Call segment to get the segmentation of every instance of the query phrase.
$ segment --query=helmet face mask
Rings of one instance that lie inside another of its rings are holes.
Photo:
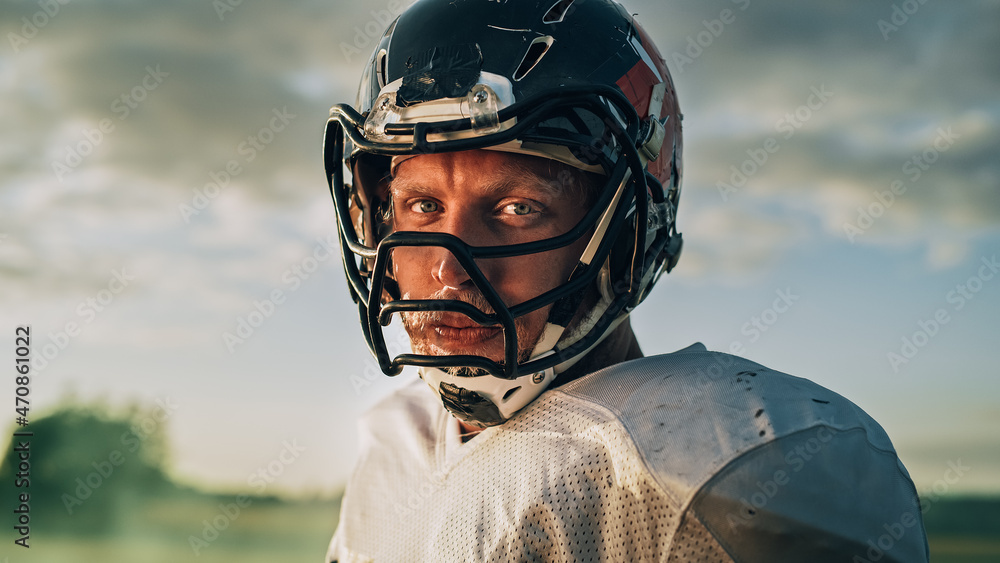
[[[679,186],[680,127],[673,88],[662,62],[651,69],[635,46],[649,40],[614,2],[590,0],[577,8],[615,15],[633,29],[615,47],[636,59],[620,61],[625,68],[613,71],[611,83],[589,80],[551,86],[545,65],[575,34],[560,36],[553,27],[588,24],[587,14],[563,13],[559,23],[543,24],[541,14],[535,27],[551,32],[546,41],[532,43],[506,77],[489,65],[522,43],[520,34],[495,34],[473,43],[433,45],[431,30],[412,31],[435,12],[448,13],[446,0],[420,0],[392,24],[376,50],[363,80],[358,104],[363,113],[343,104],[332,108],[324,143],[324,160],[337,214],[345,271],[369,348],[385,374],[396,375],[404,365],[416,365],[450,411],[468,423],[483,426],[501,423],[540,395],[555,376],[596,346],[647,294],[661,270],[673,267],[681,244],[674,223]],[[413,156],[478,149],[507,152],[545,158],[603,176],[603,185],[592,198],[593,204],[572,229],[548,238],[495,246],[472,246],[450,233],[395,230],[386,217],[392,206],[387,190],[396,166]],[[505,347],[501,358],[475,355],[389,354],[383,330],[395,316],[429,312],[462,315],[482,327],[500,327]],[[480,308],[460,299],[404,299],[393,277],[392,260],[422,247],[452,254],[482,298]],[[572,273],[561,284],[520,303],[506,303],[479,264],[565,249],[574,244],[584,249]],[[550,311],[538,343],[527,355],[517,335],[517,320],[547,307]],[[482,22],[524,13],[521,6],[500,7],[492,2],[487,8],[468,6]],[[655,74],[639,104],[622,88],[621,79]],[[546,51],[524,72],[528,55],[539,52],[541,44]],[[578,312],[582,302],[594,307]],[[644,74],[634,71],[647,64]]]

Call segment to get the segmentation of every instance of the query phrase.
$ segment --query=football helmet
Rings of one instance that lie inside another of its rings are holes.
[[[596,347],[644,299],[660,276],[675,266],[683,244],[675,223],[681,180],[681,117],[672,80],[663,59],[645,31],[621,5],[609,0],[524,0],[488,1],[418,0],[387,27],[364,71],[356,104],[332,107],[324,138],[325,169],[336,210],[345,272],[368,346],[384,374],[397,375],[405,365],[419,366],[421,377],[439,394],[446,408],[468,423],[483,427],[502,423],[541,394],[555,377]],[[396,164],[415,155],[475,149],[500,150],[550,159],[603,177],[603,185],[583,219],[568,232],[548,239],[503,246],[475,247],[448,233],[394,231],[387,216],[387,188]],[[389,354],[384,331],[395,315],[421,311],[446,311],[464,315],[480,326],[502,328],[505,352],[502,359],[471,355]],[[484,311],[460,300],[404,298],[392,276],[393,250],[416,246],[440,247],[452,253],[492,310]],[[536,254],[571,245],[581,239],[589,240],[574,271],[563,284],[522,303],[505,304],[476,263],[483,260]],[[527,359],[520,357],[514,319],[551,305],[545,329]]]

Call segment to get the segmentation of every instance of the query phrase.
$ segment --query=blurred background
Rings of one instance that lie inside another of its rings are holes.
[[[278,5],[246,0],[136,1],[3,0],[0,17],[0,366],[15,366],[15,326],[31,326],[30,426],[16,426],[14,373],[0,387],[4,441],[20,430],[32,431],[31,550],[13,544],[14,442],[10,442],[0,476],[3,512],[0,555],[12,561],[223,561],[320,560],[336,523],[339,496],[356,456],[355,419],[400,382],[381,375],[367,353],[331,239],[336,225],[322,170],[320,142],[329,106],[353,99],[361,69],[383,29],[408,0],[303,1]],[[1000,334],[1000,65],[1000,1],[854,1],[805,4],[788,0],[629,0],[625,4],[649,31],[674,74],[685,119],[685,176],[679,223],[687,244],[680,263],[632,318],[646,355],[673,351],[696,341],[817,382],[854,400],[886,428],[922,495],[936,561],[994,561],[1000,554],[1000,374],[994,354]]]

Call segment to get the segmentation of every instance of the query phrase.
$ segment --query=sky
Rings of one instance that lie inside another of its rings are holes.
[[[15,326],[30,326],[35,360],[30,392],[33,417],[73,399],[122,411],[141,403],[169,436],[171,473],[184,482],[222,490],[248,491],[254,474],[267,470],[269,493],[333,495],[343,487],[357,453],[355,419],[411,375],[383,377],[367,353],[332,237],[336,222],[322,171],[321,138],[330,105],[352,101],[363,65],[383,28],[408,1],[304,1],[277,5],[237,0],[42,2],[8,0],[0,5],[0,325],[0,363],[13,366]],[[673,74],[685,119],[683,194],[677,221],[687,243],[678,266],[633,315],[633,324],[646,355],[670,352],[698,342],[822,384],[856,402],[885,427],[921,493],[1000,493],[1000,375],[995,356],[1000,318],[1000,96],[1000,2],[983,0],[796,2],[789,0],[631,0],[625,3],[653,37]],[[13,404],[14,384],[0,385],[0,403]],[[299,454],[292,463],[274,463],[292,445]],[[0,427],[14,428],[13,411],[0,417]],[[968,468],[946,482],[946,471],[955,465]]]

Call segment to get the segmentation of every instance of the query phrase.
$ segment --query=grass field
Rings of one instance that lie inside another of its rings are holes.
[[[937,536],[932,535],[929,540],[931,552],[931,562],[936,563],[995,563],[1000,562],[1000,539],[961,537]]]
[[[188,561],[210,563],[321,562],[337,520],[339,501],[288,502],[271,499],[254,499],[231,519],[218,504],[233,505],[235,498],[207,497],[182,497],[150,503],[106,534],[55,533],[45,530],[43,523],[33,524],[29,550],[14,545],[11,530],[5,529],[0,534],[3,547],[0,551],[0,563],[5,555],[11,563],[44,563],[63,562],[86,563],[169,563]],[[206,524],[221,524],[206,535]],[[192,545],[192,536],[205,543],[196,542]],[[229,506],[229,515],[236,514]]]
[[[320,563],[337,520],[339,501],[284,501],[273,499],[254,499],[230,520],[222,506],[233,503],[235,498],[202,496],[185,496],[152,503],[124,520],[119,520],[115,530],[108,534],[90,535],[46,532],[40,523],[41,532],[32,531],[29,550],[14,546],[10,529],[0,532],[1,556],[9,557],[6,563],[50,563],[64,561],[78,563],[173,563],[181,561],[195,561],[207,563]],[[964,499],[941,499],[927,517],[933,563],[1000,563],[1000,500]],[[192,547],[191,536],[205,540],[205,523],[228,521],[213,540]],[[957,513],[965,520],[978,522],[974,529],[954,530]]]

